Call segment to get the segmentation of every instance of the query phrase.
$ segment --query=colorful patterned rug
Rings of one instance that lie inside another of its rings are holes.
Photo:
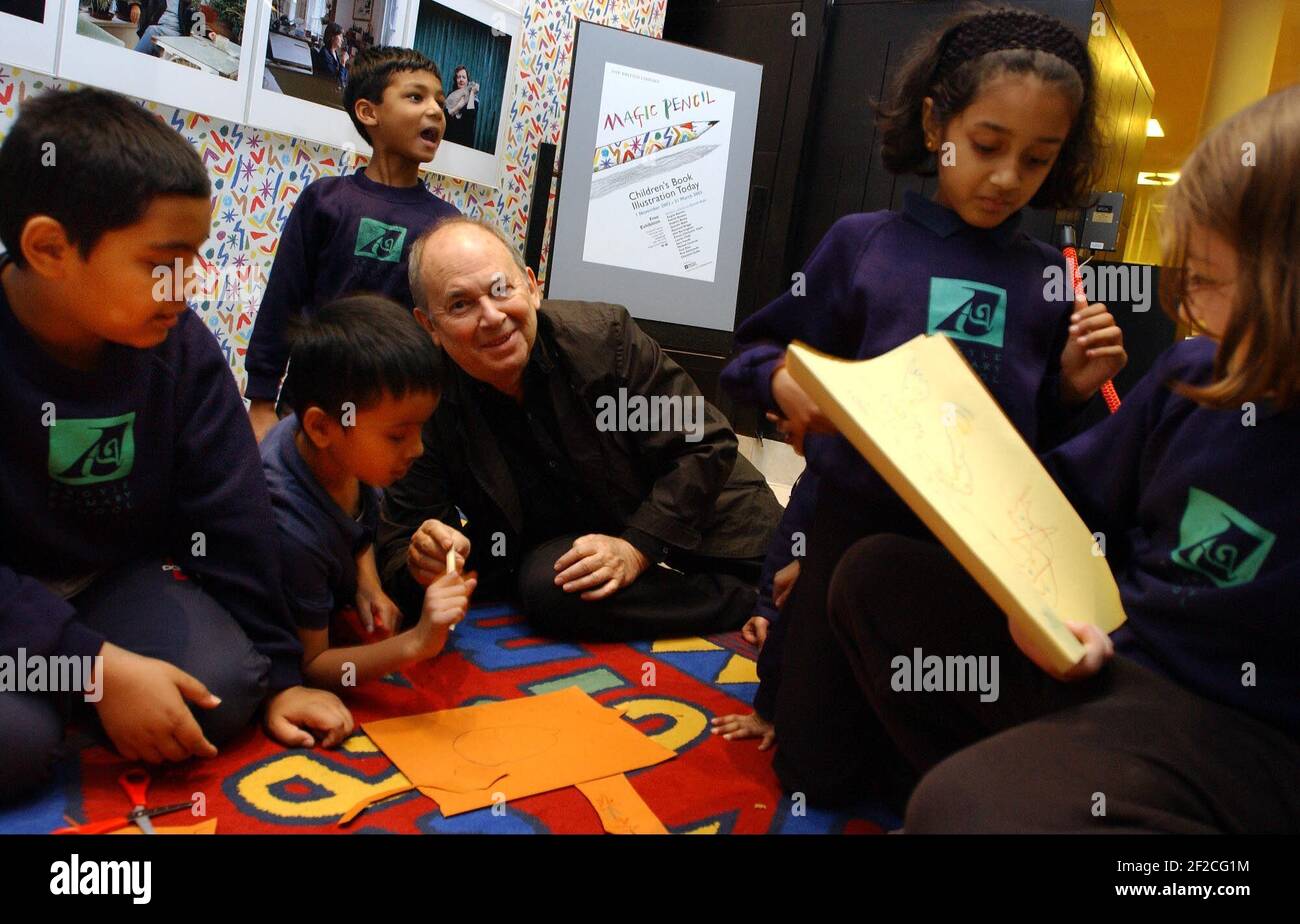
[[[358,722],[536,694],[576,684],[605,706],[626,706],[625,717],[644,733],[677,752],[677,758],[627,775],[634,787],[671,833],[877,833],[897,826],[897,819],[882,807],[864,806],[849,813],[830,813],[795,803],[781,792],[771,767],[771,752],[759,752],[754,741],[727,742],[708,733],[711,717],[747,710],[757,685],[753,648],[737,634],[628,644],[558,642],[533,636],[510,608],[498,606],[475,608],[439,658],[355,690],[347,700]],[[286,750],[254,728],[227,745],[216,759],[155,770],[148,801],[152,806],[201,798],[208,819],[218,819],[218,833],[601,833],[595,810],[574,787],[517,800],[504,807],[486,808],[444,819],[434,802],[414,792],[374,805],[345,829],[334,825],[339,815],[368,795],[390,789],[397,770],[359,730],[337,750]],[[58,766],[55,780],[31,801],[0,808],[0,833],[43,833],[73,821],[103,818],[125,810],[125,795],[115,782],[127,763],[75,731],[71,740],[88,745]],[[154,820],[158,826],[185,825],[202,820],[181,812]]]

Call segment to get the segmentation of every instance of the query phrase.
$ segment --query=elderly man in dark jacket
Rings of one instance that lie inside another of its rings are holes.
[[[439,407],[423,430],[424,454],[384,496],[378,545],[385,586],[408,613],[418,612],[421,590],[446,570],[449,550],[479,574],[481,593],[516,596],[533,626],[552,635],[610,639],[648,638],[736,629],[752,614],[761,562],[780,515],[780,506],[758,471],[737,452],[737,439],[725,419],[704,399],[688,376],[617,305],[542,300],[535,277],[493,226],[456,217],[437,225],[412,247],[409,264],[417,317],[450,360]]]

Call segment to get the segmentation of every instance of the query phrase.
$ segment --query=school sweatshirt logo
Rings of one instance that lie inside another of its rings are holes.
[[[360,222],[354,250],[354,256],[360,256],[388,262],[400,262],[403,246],[407,231],[404,227],[386,224],[373,219],[363,217]]]
[[[971,341],[998,348],[1002,348],[1006,316],[1007,295],[1005,289],[968,280],[932,277],[931,282],[927,334],[941,333],[951,338]]]
[[[1180,526],[1179,546],[1171,554],[1172,560],[1184,568],[1204,574],[1219,587],[1228,587],[1246,583],[1254,579],[1275,542],[1275,535],[1211,494],[1193,487],[1189,489],[1188,501]]]
[[[132,412],[115,417],[80,419],[61,418],[49,430],[48,473],[53,480],[70,485],[87,485],[116,480],[127,476],[133,468],[135,447],[133,429],[136,414]]]

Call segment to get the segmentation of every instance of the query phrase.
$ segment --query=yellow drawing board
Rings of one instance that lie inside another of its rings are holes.
[[[950,340],[942,335],[921,335],[874,359],[851,362],[831,357],[798,343],[790,345],[785,363],[792,377],[973,576],[1003,611],[1031,636],[1063,671],[1080,660],[1084,649],[1060,620],[1066,618],[1093,623],[1109,633],[1125,621],[1117,585],[1089,529]]]

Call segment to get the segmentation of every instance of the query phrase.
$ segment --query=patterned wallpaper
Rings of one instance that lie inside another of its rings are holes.
[[[208,169],[213,183],[213,233],[202,254],[223,281],[231,286],[212,300],[192,303],[218,338],[241,388],[244,381],[243,359],[259,301],[276,250],[280,229],[303,187],[318,178],[355,170],[343,150],[142,100],[142,104],[168,122],[196,148]],[[539,142],[560,143],[568,94],[570,61],[576,18],[659,37],[662,33],[667,0],[527,0],[513,102],[510,106],[502,186],[498,191],[435,174],[421,175],[430,190],[468,214],[496,221],[522,248],[528,219],[529,198]],[[0,141],[17,115],[24,98],[50,87],[71,88],[69,82],[0,64]]]

